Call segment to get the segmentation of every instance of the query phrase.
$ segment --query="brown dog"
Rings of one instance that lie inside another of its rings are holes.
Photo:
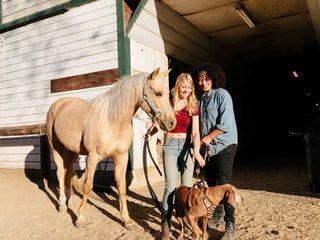
[[[184,233],[184,223],[183,218],[186,216],[189,222],[194,233],[194,239],[199,239],[200,235],[202,235],[202,239],[206,239],[206,231],[208,219],[213,213],[215,208],[221,203],[225,201],[235,207],[235,203],[241,202],[242,199],[237,190],[233,185],[227,184],[222,185],[213,187],[205,187],[203,183],[196,183],[193,188],[182,186],[177,189],[175,195],[175,207],[176,215],[177,219],[180,224],[181,228],[181,232],[178,239],[183,239]],[[202,231],[198,225],[198,218],[202,218]]]

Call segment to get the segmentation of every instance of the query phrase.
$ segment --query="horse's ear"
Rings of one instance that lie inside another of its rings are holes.
[[[168,76],[172,69],[170,69],[161,73],[161,76],[164,77]]]
[[[155,69],[151,74],[150,77],[151,81],[152,80],[156,79],[159,75],[160,71],[160,68]]]

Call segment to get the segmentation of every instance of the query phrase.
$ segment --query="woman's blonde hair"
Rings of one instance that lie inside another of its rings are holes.
[[[186,81],[191,85],[192,89],[192,90],[190,94],[187,98],[187,103],[186,107],[189,114],[191,116],[196,112],[197,106],[198,105],[197,100],[195,94],[195,89],[191,75],[188,73],[181,73],[177,78],[175,84],[175,85],[171,91],[172,97],[172,104],[175,115],[178,111],[177,107],[177,103],[179,99],[178,91],[180,86],[182,85],[183,81]]]

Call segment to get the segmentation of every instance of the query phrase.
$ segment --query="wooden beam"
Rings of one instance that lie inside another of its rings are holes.
[[[117,24],[118,32],[117,30],[118,42],[118,60],[119,76],[120,78],[126,75],[127,75],[131,74],[131,65],[130,44],[130,40],[126,35],[125,25],[124,8],[124,0],[118,0],[120,1],[116,1],[117,15]]]
[[[75,90],[81,89],[101,86],[108,85],[115,83],[118,79],[119,75],[118,73],[118,69],[111,69],[107,70],[90,73],[74,76],[62,78],[51,80],[51,93],[55,93],[59,92]]]
[[[9,127],[1,127],[0,130],[0,136],[9,136],[28,135],[41,134],[45,134],[46,132],[46,125],[44,124],[35,124],[33,125],[28,125]]]
[[[307,2],[313,26],[318,43],[319,47],[320,45],[320,0],[308,0]]]

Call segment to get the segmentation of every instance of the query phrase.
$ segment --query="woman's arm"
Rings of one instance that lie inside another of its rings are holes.
[[[193,158],[197,160],[200,166],[203,167],[205,166],[205,161],[201,155],[200,152],[200,148],[201,144],[200,141],[199,124],[199,117],[200,116],[196,115],[192,117],[192,136],[194,148],[194,151]]]

